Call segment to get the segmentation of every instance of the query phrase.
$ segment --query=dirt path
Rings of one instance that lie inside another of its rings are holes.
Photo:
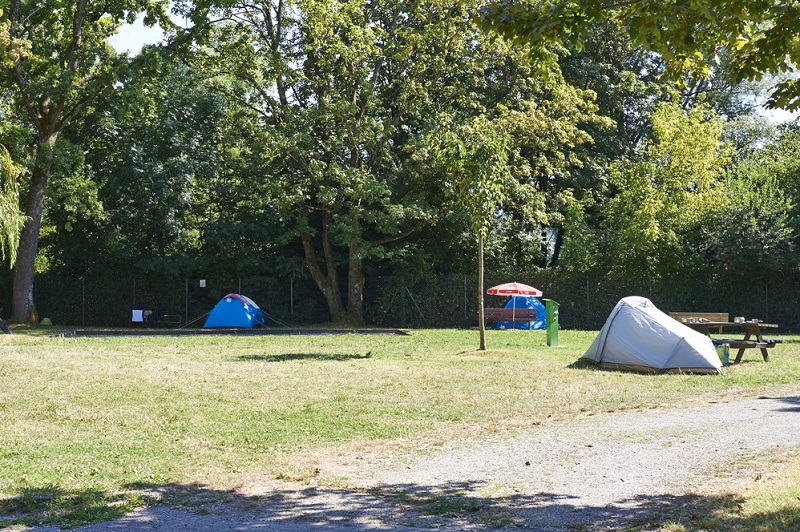
[[[121,520],[79,528],[82,532],[151,531],[279,530],[288,532],[327,529],[479,529],[510,526],[536,530],[597,530],[658,522],[662,509],[684,507],[696,489],[724,478],[731,487],[760,473],[749,466],[753,459],[779,455],[800,446],[800,389],[782,396],[754,398],[685,408],[605,414],[582,419],[551,423],[487,439],[460,441],[423,453],[328,464],[322,474],[342,479],[348,490],[285,486],[230,496],[225,504],[205,506],[200,513],[161,507],[144,509]],[[37,532],[54,531],[40,527]]]

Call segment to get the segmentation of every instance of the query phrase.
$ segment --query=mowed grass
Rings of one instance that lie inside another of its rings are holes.
[[[53,338],[21,332],[0,336],[0,522],[73,524],[111,518],[143,502],[141,488],[174,485],[196,485],[223,491],[261,480],[308,479],[316,474],[319,457],[360,447],[380,449],[384,445],[414,446],[497,430],[512,430],[558,419],[625,409],[647,409],[696,401],[727,400],[743,395],[796,393],[800,388],[800,337],[791,336],[774,350],[771,362],[765,363],[756,351],[749,351],[743,364],[726,368],[723,375],[653,375],[599,370],[578,361],[597,332],[560,331],[560,348],[547,348],[543,331],[488,331],[489,351],[478,351],[476,331],[424,330],[405,336],[326,336]]]

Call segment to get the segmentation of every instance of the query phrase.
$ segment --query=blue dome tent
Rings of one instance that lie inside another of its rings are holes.
[[[493,329],[509,329],[513,328],[517,329],[546,330],[546,310],[544,304],[536,298],[531,296],[511,296],[503,308],[513,308],[511,307],[534,309],[536,310],[536,320],[528,322],[519,322],[515,323],[509,322],[498,322],[493,324]]]
[[[265,318],[263,312],[256,303],[246,296],[231,293],[222,298],[211,311],[208,316],[203,327],[208,328],[240,327],[249,328],[260,325],[265,325]]]

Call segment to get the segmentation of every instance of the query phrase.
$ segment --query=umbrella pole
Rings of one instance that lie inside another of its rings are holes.
[[[512,330],[515,330],[515,312],[516,296],[512,294]]]

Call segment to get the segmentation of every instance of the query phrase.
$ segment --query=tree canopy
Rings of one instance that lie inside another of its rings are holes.
[[[687,72],[696,78],[705,78],[716,64],[723,49],[735,66],[734,78],[736,82],[759,79],[769,74],[775,75],[788,74],[792,77],[776,82],[769,100],[770,106],[790,109],[800,109],[800,85],[795,74],[800,62],[800,5],[797,1],[757,0],[709,0],[652,2],[639,0],[621,1],[609,0],[502,0],[489,3],[481,12],[484,26],[531,46],[535,57],[546,58],[559,46],[582,47],[591,22],[610,20],[625,29],[633,44],[658,53],[666,62],[668,72],[677,80]]]

